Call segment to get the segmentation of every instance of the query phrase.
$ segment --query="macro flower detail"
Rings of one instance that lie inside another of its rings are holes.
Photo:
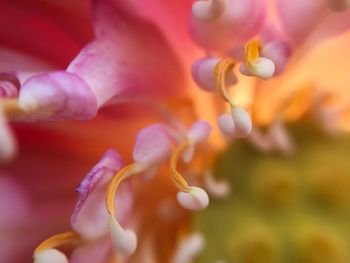
[[[4,234],[0,241],[0,258],[9,263],[27,262],[31,258],[37,263],[171,262],[176,263],[203,262],[285,262],[289,261],[347,263],[347,219],[346,207],[349,201],[346,191],[349,181],[346,164],[349,126],[349,50],[350,6],[348,0],[195,0],[171,1],[149,0],[81,0],[65,1],[5,0],[0,2],[0,131],[0,186],[2,194],[0,226]]]

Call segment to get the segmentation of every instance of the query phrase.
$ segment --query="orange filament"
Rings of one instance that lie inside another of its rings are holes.
[[[115,207],[114,203],[116,191],[121,182],[132,175],[136,172],[136,168],[140,165],[136,163],[133,163],[122,168],[112,179],[108,186],[106,194],[106,206],[109,214],[114,218],[115,212]]]
[[[0,106],[4,107],[3,108],[4,114],[8,119],[17,119],[21,117],[26,114],[26,111],[21,108],[20,107],[18,104],[18,99],[14,98],[6,98],[0,100]]]
[[[55,235],[50,237],[41,243],[34,251],[35,254],[48,249],[54,248],[71,243],[76,242],[80,240],[80,238],[79,234],[75,232],[69,231],[70,232],[66,232]]]
[[[189,140],[186,140],[178,146],[173,153],[170,158],[169,166],[169,172],[172,179],[172,180],[178,189],[183,192],[189,192],[190,188],[186,181],[182,176],[176,169],[178,161],[179,156],[182,151],[187,148],[190,144]]]
[[[259,40],[251,40],[253,41],[249,41],[245,46],[245,60],[248,67],[250,67],[260,56],[260,49],[261,45]]]
[[[233,60],[228,58],[221,61],[215,66],[215,70],[214,72],[216,80],[216,85],[219,92],[225,101],[229,103],[233,107],[234,103],[226,88],[226,76],[232,71],[235,66],[236,62]]]

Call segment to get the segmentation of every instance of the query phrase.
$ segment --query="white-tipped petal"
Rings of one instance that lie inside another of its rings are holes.
[[[245,110],[241,108],[236,107],[231,109],[231,112],[234,125],[234,131],[233,136],[236,138],[242,138],[246,137],[251,133],[252,127],[252,123],[251,119],[249,115]]]
[[[200,253],[203,249],[205,244],[205,241],[203,235],[199,233],[193,233],[182,241],[176,251],[172,263],[188,263],[193,261],[194,257]]]
[[[228,114],[223,114],[218,117],[218,124],[222,132],[227,135],[232,136],[233,136],[234,132],[235,125],[234,124],[233,120],[232,115]]]
[[[34,254],[33,259],[34,257],[34,263],[68,263],[68,259],[67,259],[66,255],[56,249],[47,249],[45,250],[44,250]]]
[[[183,192],[181,191],[177,193],[177,199],[180,205],[184,207],[185,208],[193,210],[201,210],[207,207],[209,203],[209,198],[206,192],[201,188],[192,186],[189,192]]]
[[[109,219],[109,223],[110,235],[112,240],[118,251],[127,256],[128,256],[134,253],[136,249],[137,245],[137,237],[134,231],[133,231],[129,229],[123,229],[118,222],[114,218],[110,217]]]
[[[205,121],[197,121],[192,125],[187,134],[187,137],[191,144],[196,144],[201,142],[205,140],[209,135],[211,131],[211,127],[209,123]]]
[[[194,17],[200,21],[205,22],[209,22],[219,18],[224,12],[227,6],[228,0],[198,0],[193,3],[192,8],[192,13]]]

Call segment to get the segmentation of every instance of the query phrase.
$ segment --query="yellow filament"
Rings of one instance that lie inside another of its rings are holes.
[[[80,240],[80,238],[79,234],[75,232],[69,231],[70,232],[66,232],[55,235],[50,237],[41,243],[34,251],[35,254],[47,249],[56,248],[56,247],[64,245],[75,242]]]
[[[190,188],[186,181],[182,176],[176,169],[178,161],[179,156],[182,151],[187,148],[190,144],[188,140],[186,140],[176,148],[172,155],[170,159],[169,166],[169,172],[172,179],[174,183],[179,190],[183,192],[189,192]]]
[[[25,115],[27,113],[23,109],[19,107],[18,103],[18,99],[14,98],[6,98],[0,100],[0,104],[3,109],[4,115],[9,119],[16,119]]]
[[[106,194],[106,206],[109,214],[114,218],[115,212],[115,207],[114,203],[116,191],[121,182],[130,176],[135,172],[135,168],[136,168],[138,164],[137,163],[133,163],[122,168],[112,179],[108,186]]]
[[[235,65],[236,64],[234,60],[230,59],[224,59],[217,64],[215,68],[215,72],[214,72],[216,80],[216,85],[219,92],[226,102],[228,102],[233,107],[234,103],[226,88],[226,77],[233,69]]]
[[[259,40],[251,40],[253,41],[249,41],[245,46],[245,59],[247,66],[251,66],[254,62],[256,60],[260,57],[260,48],[261,44],[260,44]]]

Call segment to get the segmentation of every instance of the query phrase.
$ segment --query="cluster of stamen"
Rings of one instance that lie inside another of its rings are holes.
[[[134,150],[134,163],[125,166],[114,175],[108,185],[105,199],[106,207],[109,217],[107,222],[111,239],[115,246],[117,251],[125,256],[129,256],[136,250],[137,244],[137,237],[134,231],[130,229],[124,229],[118,221],[116,217],[116,209],[115,198],[117,190],[121,183],[135,174],[143,174],[159,166],[164,160],[164,155],[166,155],[170,146],[170,139],[161,134],[167,132],[162,125],[151,125],[140,132],[137,139]],[[190,186],[183,177],[177,170],[177,166],[180,155],[186,151],[191,149],[198,143],[206,139],[210,131],[210,126],[205,122],[199,121],[191,127],[182,143],[179,144],[169,156],[169,174],[174,184],[179,190],[177,197],[179,204],[188,209],[197,210],[203,209],[208,205],[209,201],[208,195],[202,188],[194,186]],[[48,255],[57,258],[58,262],[67,262],[65,255],[53,248],[66,244],[73,243],[73,241],[80,239],[79,234],[72,232],[68,232],[53,236],[48,239],[38,246],[34,253],[34,257],[35,263],[43,263],[48,262]],[[158,149],[150,149],[148,145],[158,145]],[[187,160],[192,159],[190,155]]]

